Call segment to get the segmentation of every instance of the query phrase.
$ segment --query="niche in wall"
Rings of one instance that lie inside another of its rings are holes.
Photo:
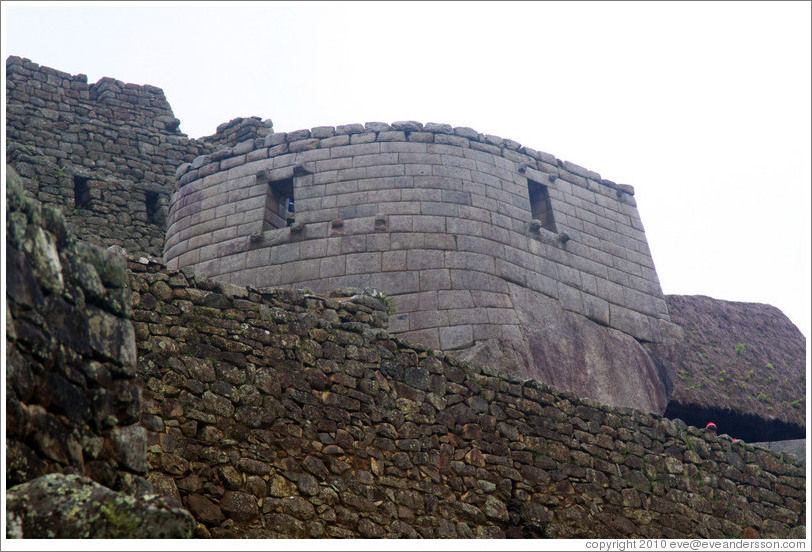
[[[162,225],[164,222],[163,211],[160,204],[160,193],[153,191],[145,191],[145,203],[147,219],[150,223]]]
[[[291,225],[294,221],[294,193],[293,177],[292,178],[269,182],[266,203],[263,230],[279,229]]]
[[[554,233],[557,232],[547,186],[528,179],[528,190],[531,209],[531,215],[532,219],[539,220],[543,228]]]
[[[89,178],[76,175],[73,176],[74,186],[74,208],[89,209],[90,207],[91,197],[90,193]]]

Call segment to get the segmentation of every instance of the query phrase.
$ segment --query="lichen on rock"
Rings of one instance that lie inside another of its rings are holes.
[[[163,499],[154,495],[138,498],[108,489],[83,476],[58,474],[46,475],[9,489],[7,495],[7,538],[116,538],[134,539],[157,538],[191,538],[195,523],[188,511],[167,506]]]

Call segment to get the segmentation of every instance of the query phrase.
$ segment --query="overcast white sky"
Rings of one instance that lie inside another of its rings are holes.
[[[721,299],[777,305],[809,338],[810,322],[810,215],[812,112],[810,2],[498,3],[212,3],[84,4],[3,2],[3,58],[14,54],[73,74],[85,73],[92,83],[104,76],[163,88],[184,131],[193,138],[214,133],[217,125],[240,115],[271,118],[277,131],[372,121],[414,120],[464,126],[517,141],[600,173],[606,179],[634,185],[640,213],[665,294],[702,294]]]

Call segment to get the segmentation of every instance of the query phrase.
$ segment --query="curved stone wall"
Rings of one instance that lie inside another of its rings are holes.
[[[449,125],[401,122],[325,127],[277,134],[227,147],[182,166],[171,203],[165,253],[169,269],[191,267],[197,274],[239,285],[307,287],[319,292],[349,286],[380,288],[393,299],[395,311],[389,322],[391,332],[433,348],[463,350],[484,342],[521,343],[526,340],[521,309],[537,298],[644,342],[660,342],[671,323],[630,186],[605,181],[598,174],[508,140]],[[275,209],[293,191],[295,222],[287,226]]]

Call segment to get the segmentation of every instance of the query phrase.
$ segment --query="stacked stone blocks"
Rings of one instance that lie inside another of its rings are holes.
[[[570,538],[804,538],[805,472],[800,461],[633,409],[608,407],[555,390],[541,383],[460,362],[447,355],[394,338],[385,329],[384,302],[366,295],[321,297],[290,289],[244,288],[164,269],[155,263],[130,262],[134,320],[145,397],[143,422],[148,431],[149,477],[157,491],[189,509],[198,521],[198,536],[233,538],[484,538],[527,537]]]
[[[292,285],[324,290],[351,285],[370,285],[394,296],[398,314],[390,320],[392,331],[430,346],[453,349],[469,346],[475,341],[492,338],[509,340],[519,335],[505,283],[512,282],[559,300],[564,307],[645,341],[660,341],[661,323],[670,321],[630,186],[617,185],[588,170],[501,138],[447,125],[403,122],[337,126],[273,134],[199,157],[180,169],[171,208],[165,253],[169,268],[191,267],[203,275],[241,285]],[[264,231],[263,224],[269,182],[293,177],[297,221],[292,227]],[[550,232],[533,220],[528,192],[528,180],[547,187],[557,232]]]
[[[162,90],[151,85],[141,86],[106,77],[93,84],[88,84],[86,75],[73,75],[36,64],[27,59],[11,56],[7,60],[7,148],[8,160],[24,180],[26,187],[40,202],[57,206],[64,212],[71,231],[76,235],[97,245],[120,245],[134,254],[162,255],[169,198],[177,166],[211,150],[210,146],[187,138],[179,129],[179,120],[175,118]],[[76,179],[81,179],[88,191],[84,202],[78,197]]]

